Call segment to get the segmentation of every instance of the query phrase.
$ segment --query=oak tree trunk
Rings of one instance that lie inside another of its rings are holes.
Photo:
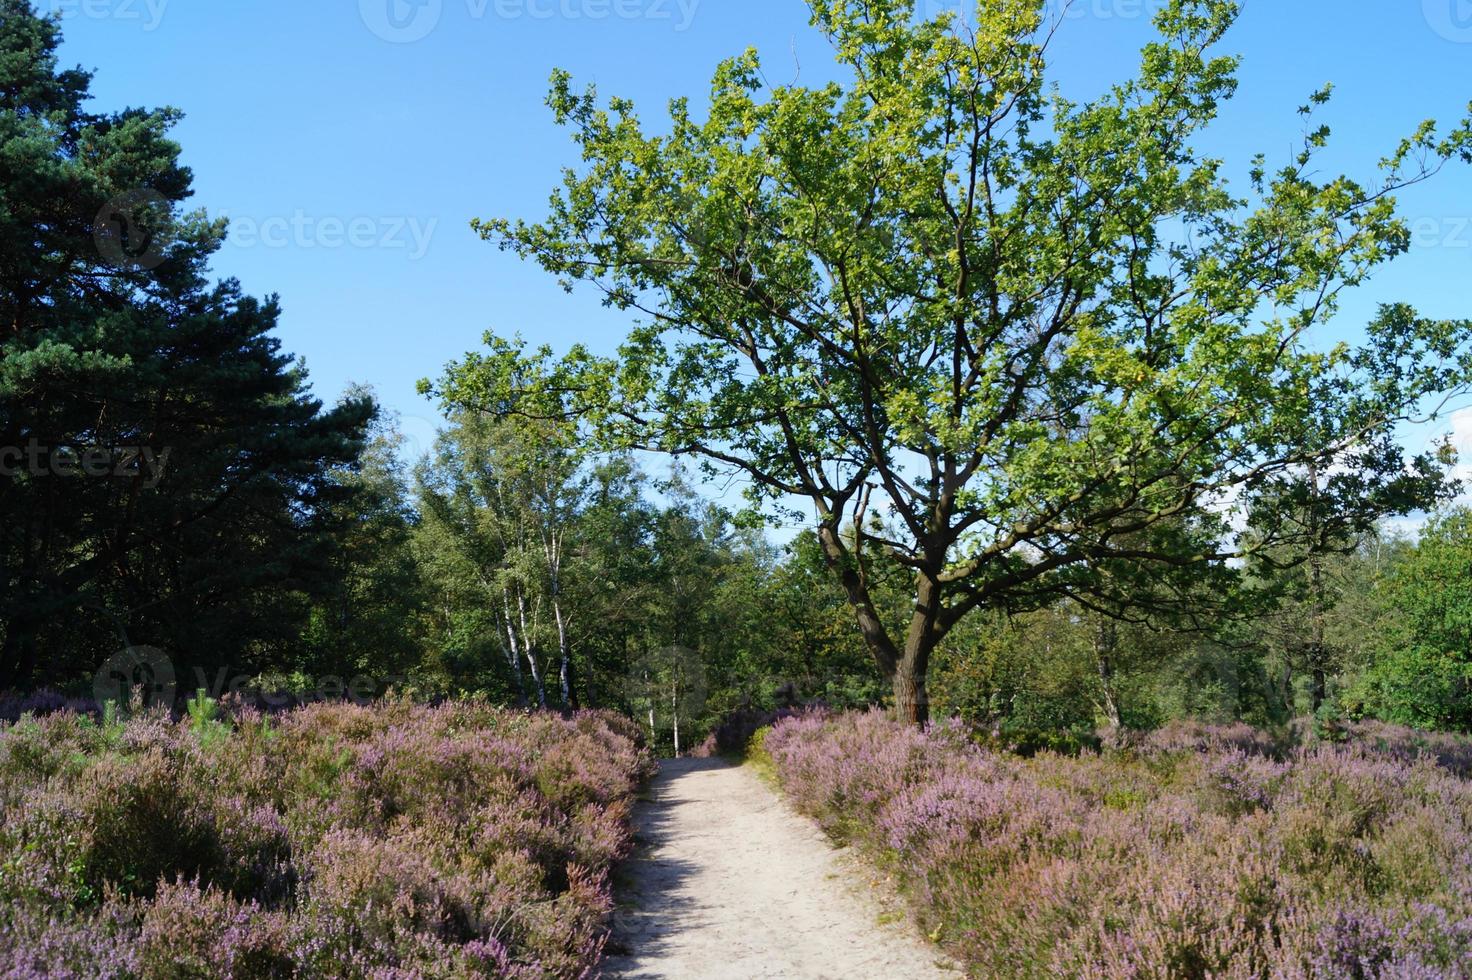
[[[895,665],[892,678],[895,711],[898,718],[903,724],[924,725],[930,720],[930,707],[927,688],[928,663],[930,655],[939,639],[928,629],[912,629],[906,640],[905,649]]]
[[[826,524],[819,529],[819,539],[830,567],[837,572],[856,617],[859,629],[881,673],[891,680],[895,713],[901,722],[922,726],[929,721],[930,709],[926,683],[929,657],[949,628],[941,623],[942,586],[935,571],[923,572],[917,576],[915,605],[902,650],[886,627],[870,594],[867,580],[851,557],[833,524]]]
[[[928,662],[931,654],[945,634],[940,622],[943,589],[934,573],[923,572],[917,576],[915,606],[905,638],[904,646],[893,670],[893,688],[896,715],[903,724],[924,725],[930,720],[930,708],[927,689]]]
[[[893,677],[893,690],[895,710],[898,720],[904,724],[923,725],[929,721],[929,706],[925,673],[915,669],[913,664],[903,660],[897,667]]]

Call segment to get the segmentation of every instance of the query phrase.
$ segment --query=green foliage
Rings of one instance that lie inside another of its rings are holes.
[[[569,695],[576,702],[620,707],[654,727],[650,738],[671,749],[677,719],[685,746],[698,742],[711,722],[743,704],[770,708],[792,700],[835,696],[844,703],[869,704],[878,696],[877,679],[835,589],[821,573],[809,536],[785,556],[752,530],[737,527],[731,515],[697,497],[678,472],[657,485],[622,455],[591,457],[547,425],[499,421],[471,411],[458,414],[416,476],[417,523],[413,530],[413,552],[425,596],[425,659],[416,673],[444,691],[480,691],[499,701],[531,703],[543,695],[559,702],[562,652],[566,651]]]
[[[404,440],[394,426],[395,419],[379,414],[369,427],[366,448],[353,466],[334,471],[332,478],[344,492],[328,513],[331,547],[324,560],[329,571],[312,591],[310,608],[299,646],[289,665],[298,670],[312,672],[316,677],[369,678],[379,685],[391,678],[403,678],[413,673],[424,657],[423,631],[428,599],[424,578],[414,551],[414,538],[419,522],[409,484],[408,465],[402,457]],[[353,395],[365,399],[374,398],[370,390],[358,387]]]
[[[59,17],[41,16],[24,0],[0,0],[0,320],[0,448],[35,450],[39,465],[0,483],[0,674],[17,687],[87,678],[111,655],[128,643],[167,647],[208,672],[224,666],[247,671],[286,657],[300,634],[307,605],[302,593],[323,585],[330,538],[327,516],[346,490],[330,473],[354,466],[373,405],[355,396],[328,410],[311,393],[305,372],[273,335],[280,311],[275,300],[246,297],[235,281],[209,282],[208,263],[225,238],[225,222],[186,209],[194,178],[170,133],[181,117],[177,109],[89,111],[89,73],[58,67]],[[107,453],[107,476],[57,476],[56,461],[97,450]]]
[[[777,775],[774,761],[766,748],[766,739],[772,730],[772,726],[764,726],[756,731],[748,741],[742,761],[746,765],[750,766],[762,779],[772,783],[776,783]]]
[[[393,424],[363,387],[326,410],[273,335],[278,307],[206,277],[225,224],[185,210],[193,179],[170,135],[177,111],[87,112],[88,73],[58,67],[58,25],[17,0],[0,3],[0,264],[0,445],[149,442],[172,451],[161,483],[27,478],[1,481],[0,674],[7,684],[81,684],[123,642],[163,645],[187,667],[311,695],[326,677],[365,676],[427,694],[474,694],[497,704],[609,705],[631,714],[661,749],[697,744],[720,719],[812,704],[957,716],[1018,751],[1072,751],[1183,717],[1280,727],[1308,717],[1324,738],[1365,715],[1428,728],[1472,729],[1472,515],[1443,514],[1416,545],[1376,534],[1376,520],[1446,499],[1447,452],[1404,458],[1393,429],[1428,393],[1463,390],[1472,378],[1469,322],[1428,320],[1403,304],[1381,308],[1359,344],[1314,351],[1307,332],[1336,312],[1340,296],[1408,246],[1393,194],[1472,154],[1472,127],[1420,125],[1367,184],[1320,172],[1329,89],[1309,99],[1305,146],[1275,170],[1261,157],[1243,188],[1196,145],[1234,89],[1235,59],[1216,53],[1237,15],[1226,0],[1172,0],[1132,79],[1085,103],[1050,90],[1042,3],[981,4],[973,38],[896,0],[812,2],[813,23],[833,41],[841,83],[769,87],[754,51],[720,64],[704,118],[679,99],[662,127],[556,73],[548,102],[582,151],[542,222],[478,221],[484,237],[644,318],[611,358],[580,347],[563,355],[495,335],[424,388],[448,409],[443,437],[411,473]],[[149,261],[117,263],[93,236],[104,206],[127,208]],[[697,476],[738,474],[749,506],[735,514],[696,493]],[[195,741],[214,752],[224,730],[205,694],[187,705]],[[761,532],[764,517],[817,515],[780,548]],[[20,739],[13,762],[64,773],[70,763]],[[666,452],[681,461],[658,480],[639,469],[639,450]],[[116,748],[126,707],[108,704],[97,737]]]
[[[222,718],[218,701],[210,697],[206,689],[197,689],[195,697],[188,701],[186,705],[190,731],[204,749],[209,749],[218,745],[232,734],[232,727]]]
[[[197,690],[195,698],[191,699],[187,705],[187,712],[191,722],[191,726],[197,731],[204,727],[217,722],[219,718],[218,703],[209,697],[206,689],[201,688]]]
[[[1400,616],[1397,628],[1381,636],[1381,651],[1354,692],[1363,700],[1365,710],[1388,721],[1424,729],[1472,730],[1472,511],[1462,508],[1443,515],[1427,524],[1417,545],[1403,554],[1388,585],[1389,600]]]
[[[1041,1],[978,5],[972,32],[914,18],[909,0],[812,0],[812,23],[831,39],[844,82],[769,87],[755,51],[719,64],[704,119],[678,98],[660,132],[649,128],[628,100],[575,89],[567,72],[554,73],[548,104],[581,150],[541,223],[496,218],[476,223],[483,237],[536,263],[566,285],[590,283],[615,307],[644,317],[612,358],[578,346],[562,357],[494,336],[425,389],[451,406],[509,417],[580,419],[597,446],[696,457],[708,471],[742,476],[753,507],[811,507],[824,555],[855,613],[868,649],[910,718],[924,718],[928,659],[974,609],[1025,611],[1073,595],[1114,611],[1151,599],[1168,610],[1178,576],[1232,578],[1231,558],[1304,542],[1310,530],[1297,520],[1311,471],[1326,472],[1314,534],[1365,532],[1379,516],[1420,508],[1443,495],[1445,462],[1430,453],[1408,460],[1393,433],[1430,393],[1465,389],[1472,378],[1472,321],[1431,321],[1403,304],[1382,308],[1359,347],[1310,350],[1304,334],[1336,313],[1341,295],[1409,247],[1393,194],[1472,154],[1472,125],[1417,125],[1369,184],[1322,172],[1324,89],[1302,111],[1310,127],[1301,149],[1276,168],[1255,157],[1249,188],[1230,187],[1225,166],[1196,145],[1235,90],[1236,59],[1216,53],[1238,12],[1227,0],[1170,0],[1133,76],[1088,102],[1070,101],[1047,85],[1048,24]],[[887,604],[882,584],[891,571],[907,579],[908,602]],[[1218,503],[1229,495],[1253,526],[1243,534]]]
[[[437,597],[439,612],[432,625],[441,639],[441,668],[452,681],[503,692],[525,703],[547,704],[549,696],[576,707],[571,665],[574,634],[594,627],[577,615],[581,593],[597,589],[596,562],[586,560],[599,544],[584,537],[583,510],[592,504],[595,486],[589,460],[565,428],[553,424],[507,425],[473,413],[460,413],[437,442],[433,456],[422,463],[416,475],[416,494],[422,521],[414,545]]]

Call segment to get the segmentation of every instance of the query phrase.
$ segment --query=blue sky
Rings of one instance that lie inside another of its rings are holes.
[[[592,294],[569,297],[541,272],[480,241],[467,227],[471,217],[540,217],[561,166],[574,162],[574,149],[542,104],[554,66],[637,102],[646,121],[656,121],[673,95],[703,96],[717,60],[756,45],[772,81],[822,82],[830,69],[827,43],[809,28],[803,0],[39,0],[64,16],[64,61],[95,69],[96,107],[175,105],[187,114],[176,134],[196,175],[196,205],[232,218],[233,239],[215,260],[216,273],[238,277],[250,292],[281,294],[285,348],[305,357],[318,394],[330,402],[351,382],[371,383],[420,446],[432,437],[435,409],[415,394],[414,383],[477,344],[487,328],[563,347],[580,340],[608,350],[623,336],[627,318],[601,308]],[[1374,4],[1324,0],[1247,0],[1241,22],[1224,47],[1245,57],[1241,90],[1206,144],[1240,178],[1255,151],[1284,162],[1303,129],[1294,109],[1326,81],[1337,83],[1336,98],[1323,117],[1336,131],[1326,165],[1369,180],[1379,157],[1423,118],[1458,119],[1472,92],[1472,0],[1401,0]],[[1403,197],[1404,212],[1415,220],[1416,248],[1350,301],[1325,338],[1352,337],[1380,301],[1406,299],[1435,316],[1472,314],[1472,168],[1459,168]],[[1160,0],[1075,0],[1051,56],[1054,77],[1069,96],[1088,97],[1130,72]],[[1472,459],[1472,416],[1459,439]],[[950,9],[953,0],[926,0],[929,10]],[[1407,434],[1419,448],[1433,433]]]

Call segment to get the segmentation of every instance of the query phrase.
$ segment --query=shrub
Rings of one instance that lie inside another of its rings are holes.
[[[1377,721],[1367,720],[1346,726],[1345,741],[1405,763],[1428,759],[1464,778],[1472,778],[1472,736],[1443,732],[1425,732]]]
[[[180,720],[158,713],[101,721],[66,710],[0,727],[0,977],[351,977],[580,976],[597,969],[610,908],[608,870],[629,851],[629,801],[654,766],[637,727],[604,712],[532,716],[468,702],[426,706],[395,700],[371,707],[329,702],[268,716],[239,703],[218,704],[200,696]]]
[[[0,906],[0,975],[10,980],[47,980],[52,977],[73,980],[129,980],[142,975],[136,940],[139,927],[135,912],[124,903],[110,901],[99,906],[89,916],[65,916],[53,914],[38,904],[14,903]]]
[[[1472,974],[1472,872],[1464,859],[1472,845],[1472,785],[1401,730],[1352,729],[1348,744],[1315,743],[1295,750],[1244,726],[1177,725],[1142,739],[1122,753],[1020,757],[978,746],[952,725],[909,728],[875,714],[781,720],[763,741],[780,781],[792,803],[839,839],[853,842],[897,877],[920,923],[980,977],[1466,977]],[[1460,764],[1460,752],[1443,744],[1444,753]]]
[[[160,884],[155,899],[142,907],[142,920],[136,949],[141,974],[154,980],[189,980],[200,977],[227,977],[236,980],[264,980],[292,975],[295,965],[286,915],[266,911],[254,903],[242,903],[217,889],[202,889],[196,881]]]

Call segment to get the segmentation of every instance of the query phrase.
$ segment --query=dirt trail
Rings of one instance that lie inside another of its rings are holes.
[[[623,870],[607,977],[695,980],[750,980],[754,978],[889,978],[912,980],[959,977],[937,965],[942,954],[924,944],[905,920],[881,925],[883,911],[848,856],[832,848],[813,824],[789,810],[752,772],[717,760],[665,760],[648,799],[635,812],[640,848]]]

